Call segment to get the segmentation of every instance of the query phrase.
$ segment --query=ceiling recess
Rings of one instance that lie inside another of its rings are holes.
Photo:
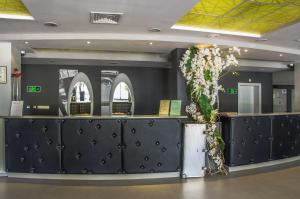
[[[93,24],[118,24],[120,19],[123,14],[121,13],[115,13],[99,12],[90,12],[90,22]]]
[[[300,19],[300,0],[200,0],[189,12],[176,22],[174,28],[177,29],[196,30],[205,32],[213,32],[236,35],[258,37],[264,34],[299,21]]]
[[[23,3],[22,0],[0,0],[0,18],[13,19],[31,20],[35,20],[34,19],[26,7]]]

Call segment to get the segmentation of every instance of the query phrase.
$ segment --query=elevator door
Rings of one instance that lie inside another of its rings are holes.
[[[238,113],[261,113],[261,84],[259,83],[239,83],[238,86]]]

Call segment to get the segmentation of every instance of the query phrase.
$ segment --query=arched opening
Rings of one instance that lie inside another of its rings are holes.
[[[120,73],[115,79],[113,83],[110,99],[111,99],[111,107],[110,107],[112,116],[113,115],[133,115],[134,113],[134,97],[132,84],[127,75]]]
[[[84,73],[80,72],[73,79],[70,85],[70,86],[68,94],[68,106],[67,111],[68,115],[73,115],[71,116],[78,115],[93,115],[94,103],[93,99],[94,101],[93,91],[91,83],[89,79]]]

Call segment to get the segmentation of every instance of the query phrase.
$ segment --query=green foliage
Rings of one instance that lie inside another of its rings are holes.
[[[194,47],[193,46],[190,50],[191,52],[190,56],[186,64],[186,69],[188,73],[191,69],[191,64],[193,59],[197,53],[198,52],[198,48]]]
[[[198,103],[200,106],[201,111],[203,114],[204,118],[206,122],[210,122],[211,115],[211,111],[212,113],[213,108],[210,104],[210,102],[206,95],[200,95],[200,97],[198,99]]]
[[[218,144],[219,149],[223,152],[225,148],[225,143],[222,137],[221,133],[217,128],[214,133],[214,136],[217,138]]]
[[[189,81],[191,82],[188,82],[186,91],[187,93],[188,100],[190,100],[191,102],[192,98],[193,86],[193,81]]]
[[[212,79],[211,75],[212,75],[210,70],[204,70],[204,77],[206,81],[210,81]]]

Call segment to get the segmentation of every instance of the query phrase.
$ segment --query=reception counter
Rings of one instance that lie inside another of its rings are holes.
[[[273,113],[271,114],[257,114],[229,115],[224,115],[221,117],[223,137],[226,145],[225,156],[226,164],[231,167],[266,162],[273,160],[278,160],[291,157],[300,156],[300,113]]]
[[[26,116],[28,117],[5,117],[5,165],[7,173],[28,173],[51,174],[129,174],[152,173],[178,172],[181,170],[182,146],[182,120],[187,119],[184,117],[168,117],[148,116],[126,117],[36,117]]]
[[[0,145],[5,145],[5,169],[9,176],[16,177],[31,175],[48,175],[48,179],[56,175],[64,176],[76,175],[82,178],[87,176],[108,175],[115,177],[107,179],[119,179],[129,175],[157,175],[157,177],[177,177],[188,174],[190,169],[197,171],[203,167],[195,167],[195,162],[204,151],[205,147],[194,143],[199,140],[205,129],[205,124],[202,131],[189,136],[182,130],[187,117],[179,117],[140,116],[128,117],[64,117],[26,116],[24,117],[6,117],[0,118],[0,128],[5,136],[5,143]],[[225,151],[226,163],[230,168],[245,165],[250,165],[293,157],[300,155],[300,113],[285,114],[234,115],[221,115],[222,132],[226,146]],[[185,165],[185,161],[190,163]]]

